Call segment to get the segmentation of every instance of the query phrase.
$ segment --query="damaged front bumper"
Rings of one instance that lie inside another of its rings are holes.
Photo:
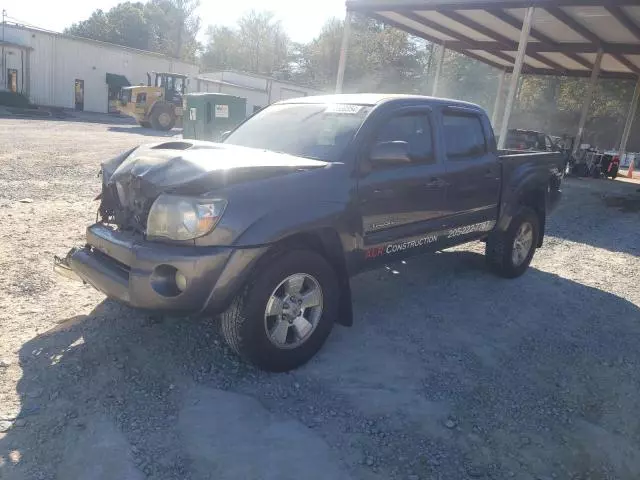
[[[208,312],[215,313],[224,310],[245,280],[254,263],[265,251],[264,247],[252,248],[204,247],[173,245],[146,241],[141,234],[116,231],[98,222],[87,229],[87,242],[84,247],[72,249],[64,258],[54,257],[54,270],[62,276],[86,282],[109,297],[134,307],[152,310],[182,311],[188,313]]]
[[[69,263],[71,256],[76,253],[78,249],[74,247],[69,251],[65,257],[54,256],[54,264],[53,268],[54,272],[61,276],[71,280],[78,281],[83,281],[81,277],[76,274],[71,268]]]

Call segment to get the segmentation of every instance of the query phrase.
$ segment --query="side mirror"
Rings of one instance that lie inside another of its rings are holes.
[[[231,133],[231,130],[230,130],[223,132],[220,136],[220,142],[224,142],[228,137]]]
[[[407,142],[401,141],[392,141],[388,142],[382,142],[375,145],[371,151],[370,160],[373,165],[397,165],[410,163],[411,159],[409,153],[409,146]]]

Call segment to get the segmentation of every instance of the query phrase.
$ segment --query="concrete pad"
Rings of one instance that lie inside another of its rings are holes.
[[[284,415],[280,416],[267,410],[255,399],[243,395],[212,389],[198,388],[188,394],[179,417],[179,427],[185,452],[189,455],[193,471],[193,478],[223,480],[249,479],[256,480],[327,480],[345,480],[349,478],[328,446],[314,431]]]

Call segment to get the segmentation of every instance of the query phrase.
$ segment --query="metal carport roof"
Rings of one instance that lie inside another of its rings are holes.
[[[593,68],[597,53],[601,48],[603,55],[600,76],[621,79],[635,78],[640,75],[640,0],[435,0],[386,2],[371,0],[351,0],[346,3],[348,11],[359,12],[410,33],[464,54],[500,69],[512,70],[516,59],[520,34],[528,7],[535,7],[522,73],[589,77]]]
[[[640,0],[372,0],[346,0],[347,20],[336,90],[341,91],[348,43],[348,25],[352,12],[360,13],[442,46],[438,61],[435,84],[436,88],[445,48],[453,50],[497,68],[506,73],[513,73],[501,133],[501,141],[506,135],[506,130],[520,74],[591,77],[590,87],[584,103],[581,121],[578,130],[578,140],[582,133],[597,78],[632,79],[640,78]],[[640,90],[639,82],[627,120],[628,125],[633,119]],[[620,150],[625,149],[626,141],[623,137]],[[624,130],[627,138],[630,125]]]

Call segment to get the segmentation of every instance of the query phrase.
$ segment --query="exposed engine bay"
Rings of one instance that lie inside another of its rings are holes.
[[[325,166],[326,162],[250,148],[208,142],[179,140],[138,147],[102,164],[102,193],[98,197],[101,201],[98,212],[99,221],[118,229],[145,233],[148,214],[154,202],[162,193],[181,195],[200,195],[219,190],[228,185],[257,180]]]

